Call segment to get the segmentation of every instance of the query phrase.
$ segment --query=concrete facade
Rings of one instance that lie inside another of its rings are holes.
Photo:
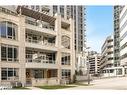
[[[120,66],[120,23],[119,25],[120,21],[119,17],[120,19],[120,14],[122,10],[123,6],[116,6],[118,5],[114,6],[114,15],[113,13],[114,21],[114,35],[113,33],[114,37],[113,40],[114,38],[114,52],[113,50],[114,54],[114,66],[116,67]]]
[[[77,6],[65,5],[61,5],[55,6],[57,5],[49,6],[44,6],[46,5],[41,6],[37,6],[33,5],[34,6],[24,6],[30,9],[35,10],[40,12],[45,13],[49,15],[54,16],[55,14],[56,13],[61,14],[61,18],[67,20],[70,18],[73,18],[74,22],[74,29],[75,37],[74,35],[75,43],[75,50],[76,54],[75,59],[80,60],[82,61],[77,61],[75,62],[80,62],[80,63],[76,63],[76,70],[79,70],[81,66],[80,64],[82,64],[83,61],[84,63],[83,62],[84,66],[86,62],[84,60],[85,57],[81,55],[85,53],[83,52],[86,52],[86,27],[85,28],[86,24],[86,18],[85,20],[86,13],[85,15],[86,11],[84,10],[86,10],[85,6]]]
[[[89,55],[88,58],[89,69],[89,73],[92,75],[98,74],[99,72],[99,67],[100,69],[99,63],[101,56],[98,52],[97,54]]]
[[[105,68],[112,67],[114,62],[113,61],[113,36],[108,36],[104,42],[101,48],[101,56],[100,65],[100,69],[102,72]]]
[[[121,60],[121,64],[125,69],[125,74],[127,74],[127,30],[126,32],[127,26],[127,18],[126,20],[127,16],[127,6],[125,6],[122,11],[120,15],[120,54]]]
[[[74,37],[74,22],[71,18],[67,20],[63,19],[62,19],[60,14],[55,14],[55,16],[51,16],[47,14],[28,9],[28,8],[22,6],[18,6],[17,9],[17,13],[12,11],[5,8],[0,7],[0,19],[1,31],[0,44],[1,42],[0,48],[1,52],[0,59],[0,84],[9,84],[13,82],[21,82],[23,86],[28,86],[43,85],[48,84],[50,85],[59,84],[64,80],[69,80],[71,83],[73,80],[73,76],[75,72],[75,58]],[[36,16],[40,16],[39,18]]]
[[[105,41],[103,45],[102,44],[102,48],[101,52],[102,50],[101,54],[102,56],[100,62],[100,73],[101,77],[108,77],[123,76],[124,74],[124,68],[121,66],[116,66],[118,67],[114,66],[114,58],[113,60],[114,55],[113,50],[114,52],[114,47],[113,43],[114,43],[113,35],[110,36],[108,36]]]

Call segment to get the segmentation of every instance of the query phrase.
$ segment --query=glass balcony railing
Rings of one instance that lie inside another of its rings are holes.
[[[54,48],[55,44],[56,43],[50,43],[46,41],[42,41],[30,39],[26,39],[26,42],[33,43],[46,46],[53,46]]]
[[[48,60],[36,59],[26,59],[26,63],[36,63],[49,64],[55,64],[55,61],[53,60]]]
[[[45,24],[40,24],[36,21],[32,21],[27,19],[26,18],[25,23],[32,25],[37,26],[41,28],[49,29],[54,31],[54,26],[49,25]]]

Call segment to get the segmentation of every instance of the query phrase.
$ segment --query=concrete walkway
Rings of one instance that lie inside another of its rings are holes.
[[[117,77],[115,78],[101,79],[95,80],[92,82],[90,83],[94,85],[88,86],[80,86],[72,88],[68,88],[69,91],[69,89],[72,90],[70,89],[74,90],[72,89],[77,90],[82,89],[80,90],[87,89],[105,89],[118,90],[127,90],[127,77]]]
[[[127,90],[127,77],[115,77],[117,78],[113,78],[101,79],[95,80],[90,83],[93,85],[87,86],[79,86],[70,88],[62,89],[56,89],[59,90],[84,90],[93,89],[91,90],[96,89],[102,89],[107,90],[105,89],[114,90]],[[35,87],[26,87],[32,90],[44,90],[46,89],[42,89]],[[87,84],[87,82],[82,82],[85,84]]]

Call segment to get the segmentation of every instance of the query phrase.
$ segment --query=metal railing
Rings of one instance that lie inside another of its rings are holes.
[[[26,59],[26,62],[29,63],[36,63],[49,64],[55,64],[55,61],[53,60],[47,60],[35,59]]]
[[[40,27],[39,26],[42,28],[53,30],[54,30],[54,26],[42,24],[41,23],[41,27],[37,21],[32,21],[27,19],[26,18],[25,23],[32,25]]]
[[[47,42],[43,41],[45,42],[37,40],[30,39],[32,40],[26,39],[26,42],[39,44],[41,45],[50,46],[55,46],[55,43],[51,43]]]

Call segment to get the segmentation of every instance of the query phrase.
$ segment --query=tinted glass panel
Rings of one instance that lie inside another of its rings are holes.
[[[1,23],[1,28],[0,26],[1,30],[1,37],[6,37],[6,23]]]
[[[2,46],[1,49],[1,58],[2,60],[6,60],[6,47]]]

